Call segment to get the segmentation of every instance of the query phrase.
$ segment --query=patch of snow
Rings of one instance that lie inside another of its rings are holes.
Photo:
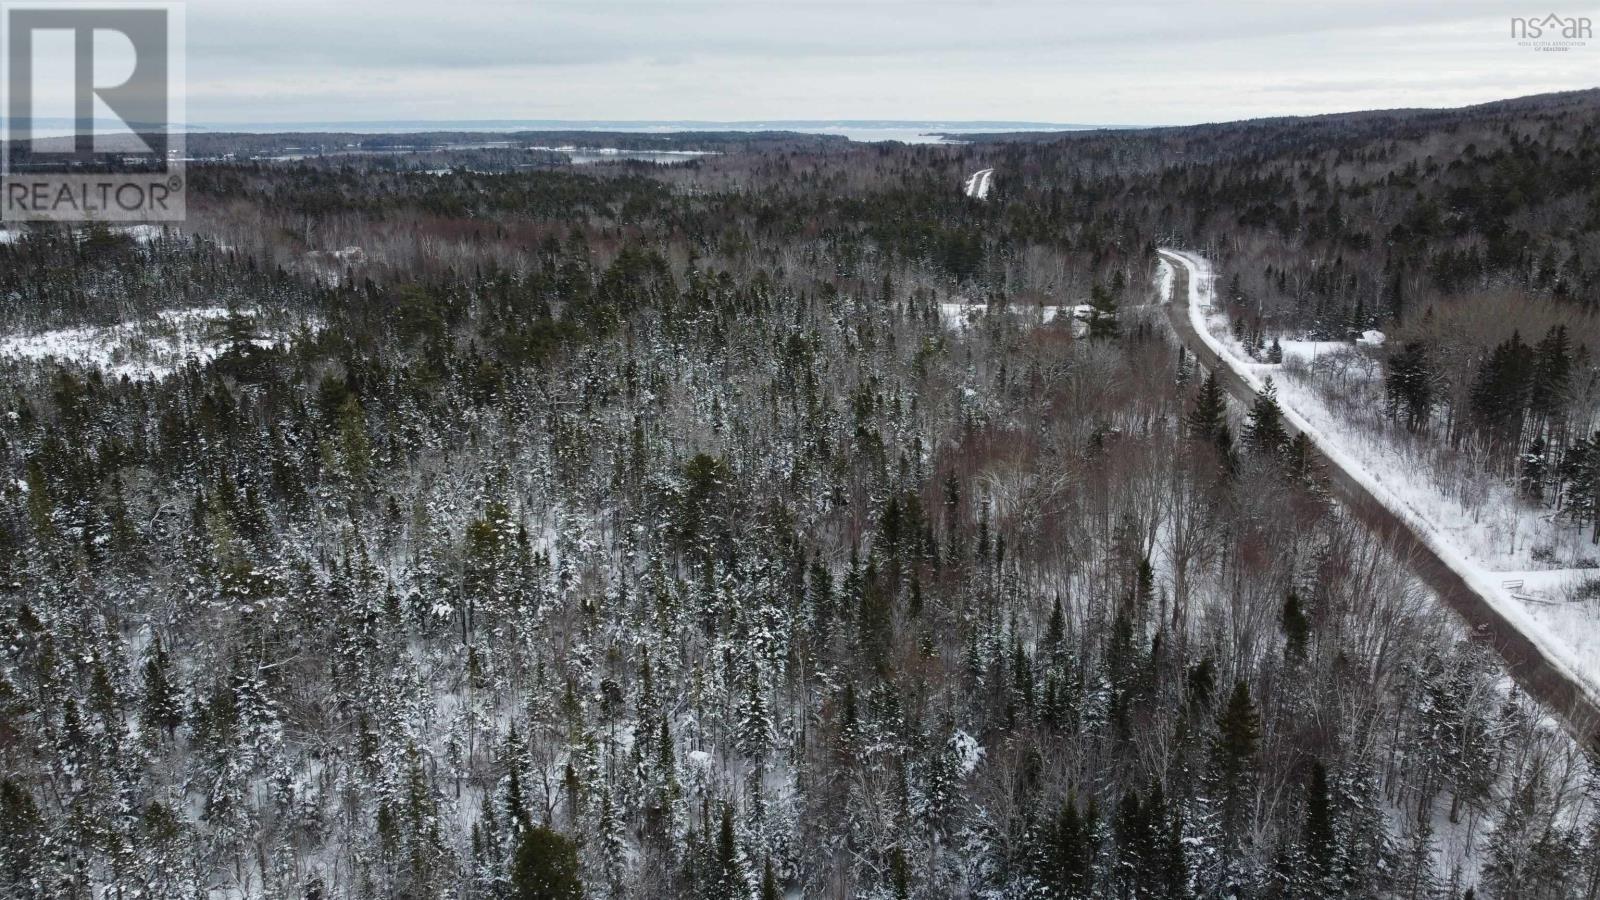
[[[959,728],[952,735],[947,744],[947,749],[953,758],[958,772],[964,777],[969,776],[982,761],[985,751],[974,737]]]
[[[352,267],[359,266],[367,262],[367,256],[363,248],[356,245],[332,250],[316,250],[305,253],[304,258],[308,267],[320,281],[330,285],[337,285],[343,280],[346,270]]]
[[[162,237],[167,232],[163,226],[151,224],[138,224],[115,229],[118,232],[124,234],[139,243],[150,243]]]
[[[961,330],[971,326],[988,314],[990,307],[983,303],[939,303],[940,318],[945,327],[954,330]],[[1086,305],[1073,307],[1012,305],[1005,308],[1005,313],[1020,319],[1027,319],[1037,313],[1039,324],[1050,324],[1067,308],[1076,318],[1083,319],[1092,308]]]
[[[150,319],[107,326],[87,326],[0,337],[0,358],[37,362],[49,361],[98,369],[112,379],[157,380],[168,377],[191,361],[204,365],[226,352],[231,343],[215,328],[235,313],[248,319],[258,314],[253,308],[233,311],[220,307],[162,310]],[[248,343],[269,350],[286,345],[294,338],[293,330],[262,331]],[[318,325],[311,319],[301,324],[315,331]]]
[[[1549,633],[1566,639],[1576,663],[1589,673],[1600,673],[1600,569],[1566,569],[1517,572],[1498,572],[1493,574],[1500,580],[1500,586],[1524,606],[1527,615]]]
[[[168,233],[165,226],[150,224],[137,224],[122,226],[112,226],[108,229],[114,234],[121,234],[138,243],[147,244],[161,238]],[[15,244],[26,236],[26,231],[7,229],[0,229],[0,244]],[[74,233],[80,236],[86,232],[81,229]],[[171,234],[180,234],[174,230]]]
[[[1283,352],[1285,361],[1296,359],[1313,363],[1322,357],[1353,353],[1354,349],[1352,344],[1342,341],[1280,340],[1279,345]]]
[[[1164,303],[1171,297],[1173,290],[1173,281],[1175,277],[1175,272],[1171,264],[1163,257],[1159,259],[1157,266],[1154,280],[1157,302]]]

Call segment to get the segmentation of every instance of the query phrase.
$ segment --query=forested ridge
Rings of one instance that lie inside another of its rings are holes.
[[[1154,306],[1157,242],[1213,249],[1236,284],[1233,314],[1260,338],[1422,328],[1496,298],[1503,322],[1588,321],[1596,301],[1596,98],[1591,92],[1443,113],[1276,121],[936,147],[760,140],[684,165],[408,168],[385,157],[216,162],[192,168],[192,216],[184,232],[35,231],[0,245],[0,332],[11,338],[153,320],[145,343],[167,336],[162,311],[218,307],[203,338],[216,353],[156,377],[114,377],[107,366],[4,358],[0,393],[0,890],[8,897],[530,898],[535,897],[1600,898],[1600,758],[1541,712],[1382,544],[1330,502],[1307,444],[1287,439],[1273,398],[1237,410],[1171,338]],[[981,163],[998,169],[989,203],[962,197],[960,180]],[[988,303],[978,323],[953,328],[941,303]],[[1034,309],[1090,306],[1088,327]],[[1569,384],[1590,376],[1573,338]]]

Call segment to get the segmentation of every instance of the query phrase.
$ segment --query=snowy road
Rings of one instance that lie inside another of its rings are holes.
[[[1284,407],[1285,426],[1293,433],[1306,432],[1323,458],[1332,491],[1357,519],[1384,539],[1473,631],[1499,653],[1515,681],[1581,739],[1600,740],[1600,691],[1573,665],[1492,574],[1471,563],[1435,533],[1423,517],[1291,408]],[[1210,262],[1197,253],[1163,249],[1160,256],[1185,274],[1187,289],[1182,297],[1167,284],[1169,294],[1168,317],[1180,340],[1239,402],[1250,405],[1263,383],[1249,365],[1234,357],[1206,328],[1204,317],[1216,292]]]
[[[975,173],[966,180],[964,188],[966,196],[981,200],[986,200],[990,190],[994,169],[986,168]]]

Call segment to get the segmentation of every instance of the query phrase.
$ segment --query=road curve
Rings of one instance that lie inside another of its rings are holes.
[[[965,195],[971,198],[982,200],[986,200],[991,186],[994,168],[986,168],[975,173],[966,180],[964,187]]]
[[[1538,644],[1514,626],[1478,588],[1452,566],[1411,525],[1383,504],[1358,477],[1324,454],[1319,454],[1332,494],[1360,522],[1385,541],[1422,581],[1469,625],[1475,638],[1489,645],[1499,654],[1513,680],[1558,719],[1580,742],[1600,748],[1600,703]],[[1169,322],[1182,343],[1237,401],[1248,406],[1257,397],[1254,388],[1196,332],[1189,313],[1188,293],[1174,289],[1167,310]],[[1199,277],[1195,265],[1183,255],[1162,249],[1161,254],[1186,279]],[[1298,430],[1286,417],[1284,424],[1292,435]]]

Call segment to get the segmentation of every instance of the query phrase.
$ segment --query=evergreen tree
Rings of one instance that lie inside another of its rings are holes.
[[[1338,850],[1334,824],[1332,799],[1326,769],[1320,761],[1314,760],[1307,789],[1305,821],[1302,839],[1307,868],[1307,896],[1326,896],[1334,889],[1338,867],[1337,854]]]
[[[1116,853],[1116,881],[1119,887],[1119,895],[1134,898],[1153,898],[1159,896],[1166,869],[1164,864],[1166,811],[1163,797],[1158,784],[1142,804],[1137,791],[1128,792],[1119,806],[1114,826]]]
[[[1321,474],[1316,449],[1305,432],[1299,432],[1290,440],[1285,456],[1285,472],[1290,481],[1317,494],[1321,491]]]
[[[1214,372],[1208,372],[1199,389],[1186,422],[1190,436],[1197,440],[1214,446],[1225,465],[1231,465],[1233,450],[1233,440],[1227,421],[1227,405],[1226,398]]]
[[[1471,385],[1469,399],[1472,416],[1480,431],[1504,452],[1519,447],[1529,400],[1534,364],[1534,353],[1514,331],[1511,338],[1497,346],[1479,370]]]
[[[0,883],[7,897],[43,900],[51,894],[41,875],[45,859],[45,828],[33,798],[25,788],[8,778],[0,782]]]
[[[170,660],[158,637],[152,644],[152,648],[143,668],[143,692],[141,700],[141,712],[144,729],[153,734],[162,730],[170,738],[182,721],[182,701],[177,687],[172,683]]]
[[[1075,797],[1069,795],[1055,824],[1042,880],[1054,890],[1058,896],[1072,900],[1084,900],[1094,895],[1096,861],[1099,854],[1099,820],[1092,800],[1086,813],[1080,813]]]
[[[1427,425],[1434,399],[1434,380],[1425,344],[1419,340],[1406,341],[1400,350],[1387,360],[1385,385],[1390,415],[1404,418],[1407,429],[1414,432]]]
[[[1282,612],[1282,626],[1286,641],[1286,657],[1291,660],[1303,660],[1306,654],[1311,632],[1310,622],[1302,609],[1297,593],[1292,590],[1288,593]]]
[[[1547,423],[1561,414],[1570,397],[1573,362],[1570,344],[1565,324],[1552,327],[1535,348],[1529,391],[1529,412],[1542,423]]]
[[[891,849],[889,861],[891,889],[894,900],[910,900],[910,872],[904,849],[897,846]]]
[[[773,726],[765,697],[760,686],[759,672],[752,671],[746,679],[747,685],[740,715],[738,739],[741,751],[750,759],[758,763],[764,759],[771,746]]]
[[[777,881],[770,857],[764,861],[759,900],[780,900],[781,896]]]
[[[1289,445],[1289,437],[1282,423],[1282,411],[1277,402],[1276,387],[1269,377],[1258,395],[1248,415],[1248,421],[1245,432],[1245,443],[1254,452],[1274,461],[1281,461],[1285,455]]]
[[[515,834],[521,834],[531,828],[531,823],[527,812],[526,801],[523,795],[517,766],[513,764],[510,769],[506,793],[505,803],[511,825]]]
[[[1561,505],[1564,515],[1579,523],[1592,522],[1591,541],[1600,544],[1600,432],[1596,432],[1592,438],[1580,438],[1572,444],[1562,458],[1560,473],[1564,486]]]
[[[731,805],[723,804],[713,863],[713,868],[706,895],[707,900],[746,900],[749,892],[749,884],[742,865],[736,841]]]
[[[1209,776],[1211,795],[1216,808],[1221,835],[1226,846],[1235,847],[1244,835],[1252,810],[1257,780],[1257,757],[1260,727],[1259,716],[1246,683],[1240,679],[1235,685],[1217,721],[1217,733],[1212,743]]]
[[[1389,310],[1389,315],[1397,323],[1403,323],[1406,300],[1404,284],[1404,270],[1395,266],[1390,272],[1389,277],[1385,283],[1384,300]]]
[[[1120,336],[1120,325],[1118,317],[1118,303],[1113,293],[1096,281],[1091,290],[1090,309],[1088,324],[1088,336],[1094,340],[1113,339]]]
[[[1535,501],[1543,500],[1548,468],[1546,445],[1544,438],[1538,437],[1531,442],[1520,458],[1520,470],[1518,480],[1519,489],[1524,496]]]
[[[510,897],[514,900],[581,900],[584,896],[576,844],[557,832],[543,825],[533,827],[524,834],[515,854],[510,883]]]
[[[1193,878],[1190,868],[1189,856],[1185,841],[1185,824],[1182,803],[1173,803],[1173,813],[1165,827],[1165,847],[1159,881],[1158,900],[1188,900],[1192,895],[1191,887]]]

